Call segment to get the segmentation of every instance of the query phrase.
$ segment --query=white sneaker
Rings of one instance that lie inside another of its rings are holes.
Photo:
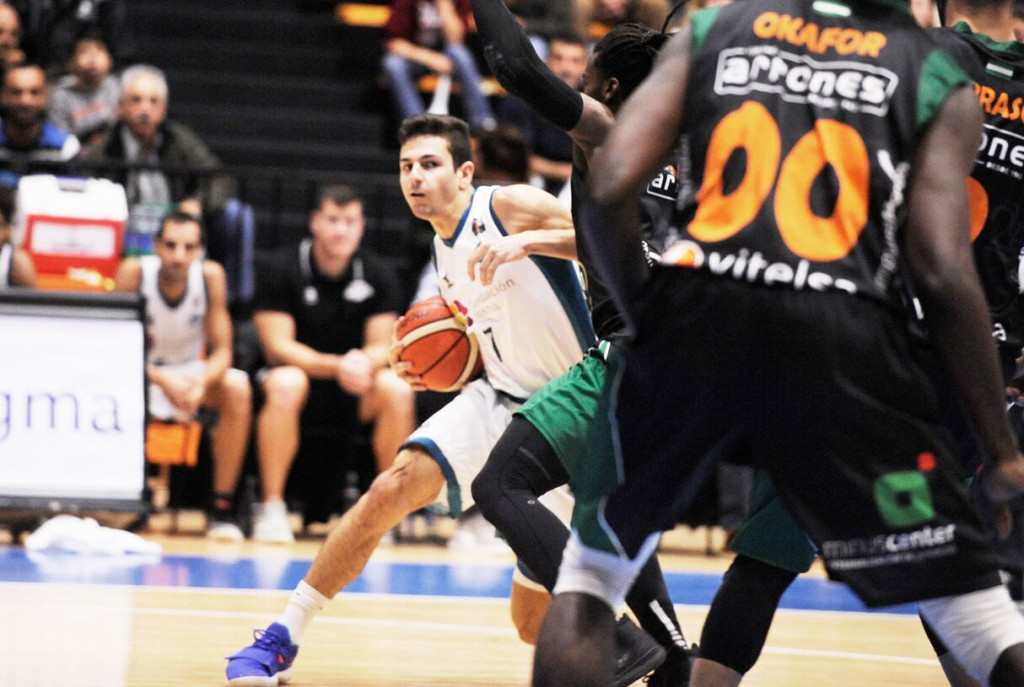
[[[258,542],[287,544],[294,542],[294,537],[288,517],[287,508],[283,501],[272,501],[258,505],[253,530],[253,539]]]
[[[208,526],[206,534],[207,538],[214,540],[228,542],[240,542],[244,540],[244,535],[240,528],[234,522],[228,521],[210,520]]]
[[[451,550],[474,551],[480,553],[501,553],[509,550],[508,545],[497,535],[495,527],[488,522],[478,511],[474,509],[460,518],[456,529],[446,547]]]

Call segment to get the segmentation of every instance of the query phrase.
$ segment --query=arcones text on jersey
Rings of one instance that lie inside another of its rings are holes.
[[[899,82],[899,78],[894,72],[881,67],[850,61],[819,61],[812,58],[783,51],[774,46],[759,45],[727,49],[720,51],[715,81],[715,93],[720,94],[746,95],[754,91],[777,94],[788,102],[811,103],[820,107],[885,116],[888,110],[890,99]]]

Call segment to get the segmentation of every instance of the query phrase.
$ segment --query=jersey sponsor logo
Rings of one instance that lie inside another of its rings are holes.
[[[780,40],[805,49],[813,53],[822,54],[829,50],[841,55],[856,55],[877,58],[887,42],[886,36],[880,32],[872,31],[863,32],[855,28],[833,27],[820,28],[816,23],[807,21],[803,18],[774,12],[766,12],[761,14],[754,20],[752,28],[755,35],[760,38]]]
[[[833,569],[860,569],[902,563],[911,563],[934,558],[953,556],[957,550],[955,542],[956,524],[934,526],[925,524],[934,519],[936,514],[927,475],[936,467],[935,455],[927,450],[916,456],[919,469],[886,473],[878,477],[873,484],[873,492],[876,508],[883,521],[891,528],[918,528],[908,532],[881,534],[872,537],[825,541],[821,551]]]
[[[974,90],[984,111],[989,115],[996,116],[1012,121],[1024,120],[1024,97],[1014,97],[1010,94],[978,83],[974,83]]]
[[[846,61],[819,61],[807,56],[789,53],[772,46],[747,46],[720,51],[715,81],[715,93],[720,94],[746,95],[754,91],[776,94],[787,102],[812,104],[820,107],[885,116],[893,93],[899,84],[899,77],[893,72],[882,67]]]
[[[1019,180],[1024,178],[1024,137],[1001,129],[986,123],[978,150],[977,164],[993,171],[1011,176]]]
[[[475,236],[482,234],[485,230],[485,226],[482,220],[478,218],[474,218],[472,222],[471,229],[472,234]]]
[[[473,324],[473,319],[469,315],[468,308],[458,300],[455,300],[449,304],[449,309],[457,321],[467,328]]]
[[[783,261],[769,262],[759,250],[752,253],[745,247],[733,252],[706,250],[698,243],[688,240],[682,240],[670,247],[662,257],[662,264],[708,270],[713,274],[751,283],[761,283],[771,285],[789,286],[796,290],[810,289],[816,291],[840,290],[855,295],[858,290],[854,282],[841,278],[834,278],[829,274],[811,269],[811,263],[805,259],[800,259],[794,264]]]
[[[498,295],[516,287],[516,281],[510,278],[496,283],[482,291],[479,298],[481,302],[488,300]]]
[[[660,173],[651,180],[647,188],[647,194],[653,196],[673,201],[677,199],[678,185],[678,175],[675,166],[670,164],[665,166]]]
[[[884,248],[879,258],[879,264],[873,280],[876,288],[885,292],[898,268],[899,246],[898,241],[899,219],[905,198],[905,191],[910,170],[910,164],[906,161],[895,163],[888,150],[879,150],[876,157],[879,166],[891,183],[890,195],[883,206],[881,213],[884,242]]]
[[[862,569],[896,564],[920,562],[925,560],[956,555],[957,549],[955,542],[956,524],[935,527],[927,526],[907,533],[882,534],[871,537],[845,540],[831,540],[823,542],[822,553],[831,568],[841,570]]]

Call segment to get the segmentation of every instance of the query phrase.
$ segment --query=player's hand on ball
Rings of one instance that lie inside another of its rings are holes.
[[[405,316],[403,315],[398,318],[393,329],[392,338],[392,344],[388,354],[388,362],[391,369],[404,381],[408,384],[416,391],[422,391],[427,389],[421,380],[420,376],[411,373],[412,363],[400,359],[405,347],[397,338],[397,332],[404,322]]]

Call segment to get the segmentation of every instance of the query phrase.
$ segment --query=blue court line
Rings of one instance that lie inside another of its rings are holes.
[[[228,559],[198,556],[130,556],[114,557],[56,552],[31,552],[15,547],[0,547],[0,582],[120,585],[147,587],[181,587],[211,589],[293,590],[312,561],[305,559],[250,557]],[[344,591],[351,593],[422,595],[445,597],[508,598],[513,567],[492,565],[397,563],[371,561],[360,576]],[[783,596],[780,607],[785,609],[861,612],[868,610],[844,585],[817,578],[800,577]],[[718,574],[681,573],[664,573],[670,596],[676,604],[709,605],[722,579]],[[881,609],[889,613],[911,614],[917,612],[912,604]]]

